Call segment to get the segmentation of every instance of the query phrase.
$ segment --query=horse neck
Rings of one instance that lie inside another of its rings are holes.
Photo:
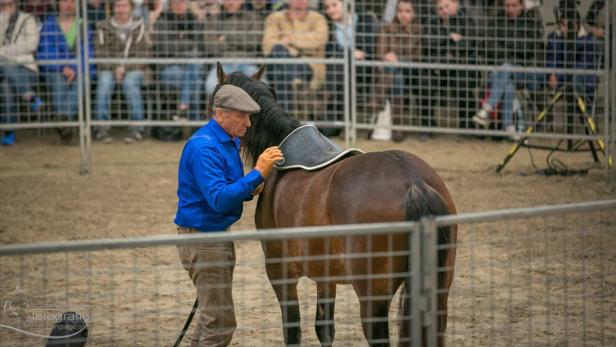
[[[281,108],[277,105],[270,105],[262,108],[262,114],[256,115],[250,130],[250,134],[247,136],[245,144],[246,154],[251,157],[253,167],[255,166],[259,155],[266,149],[272,146],[276,146],[280,144],[284,138],[300,125],[298,121],[292,118]]]

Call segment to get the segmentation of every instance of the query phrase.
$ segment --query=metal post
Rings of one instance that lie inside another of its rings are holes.
[[[611,95],[612,96],[605,96],[612,99],[609,102],[609,108],[605,111],[608,113],[607,120],[611,119],[611,131],[608,139],[607,137],[606,142],[612,144],[607,146],[609,148],[607,153],[616,153],[616,75],[616,70],[614,67],[616,56],[616,22],[613,18],[616,11],[616,6],[610,6],[610,1],[606,1],[606,6],[606,32],[607,36],[604,41],[607,43],[606,52],[611,50],[611,54],[606,62],[606,67],[609,78],[608,80],[609,86],[607,88]],[[611,177],[616,179],[616,168],[613,168]]]
[[[603,75],[605,89],[604,92],[604,138],[606,143],[604,156],[605,174],[608,179],[610,166],[609,160],[611,151],[610,150],[610,120],[611,116],[610,107],[610,89],[612,77],[610,75],[610,68],[611,62],[610,57],[611,49],[613,49],[613,45],[610,45],[612,38],[610,34],[610,19],[608,14],[610,10],[610,1],[606,1],[605,4],[606,9],[605,14],[606,18],[604,18],[605,27],[604,32],[604,56],[603,60],[604,64],[604,77]]]
[[[350,53],[352,41],[345,29],[344,34],[344,40],[343,44],[344,48],[343,61],[343,77],[344,81],[343,88],[344,93],[343,98],[344,129],[345,137],[345,145],[350,148],[350,130],[349,123],[351,118],[350,116],[351,108],[349,94],[351,92],[351,88],[349,72],[349,66],[348,62],[352,55]],[[350,10],[352,0],[344,0],[343,2],[344,12],[343,19],[346,24],[351,15]]]
[[[422,312],[421,309],[421,276],[422,270],[421,259],[422,261],[421,252],[422,243],[421,240],[422,228],[418,230],[413,230],[410,236],[411,244],[409,249],[411,250],[410,259],[410,264],[409,268],[410,272],[410,280],[407,284],[411,284],[410,293],[410,298],[406,298],[411,301],[411,317],[407,317],[412,340],[408,345],[419,346],[423,346],[423,335],[422,331],[423,325],[421,321]]]
[[[89,37],[87,9],[87,1],[81,1],[81,8],[77,8],[78,17],[80,21],[80,27],[78,31],[78,64],[79,92],[79,103],[78,108],[79,112],[78,116],[79,122],[79,138],[81,158],[80,169],[80,174],[84,175],[91,173],[91,151],[90,112],[91,108],[90,91],[90,75],[89,66],[90,62],[89,53]]]
[[[422,325],[426,332],[425,337],[426,346],[437,346],[437,341],[438,330],[437,321],[437,311],[438,313],[437,300],[438,278],[437,273],[438,269],[437,250],[437,235],[438,231],[434,217],[426,217],[421,219],[422,259],[422,267],[421,281],[422,287],[421,300],[423,312],[421,317]]]
[[[345,133],[349,133],[349,136],[345,136],[347,147],[356,145],[357,105],[356,66],[355,49],[357,34],[358,33],[354,31],[358,24],[353,22],[352,37],[348,51],[351,60],[345,60],[345,64],[350,63],[349,70],[350,68],[349,75],[350,93],[351,91],[348,109],[350,112],[350,124],[345,124],[346,129]],[[349,14],[355,15],[355,1],[350,0]]]

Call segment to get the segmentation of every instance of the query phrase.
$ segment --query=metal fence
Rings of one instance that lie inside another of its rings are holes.
[[[182,138],[181,128],[199,126],[208,118],[207,103],[216,82],[214,67],[219,60],[227,71],[240,70],[249,74],[263,63],[269,68],[264,80],[276,90],[280,104],[301,121],[317,123],[323,131],[333,136],[343,129],[348,146],[359,136],[400,140],[410,133],[424,137],[440,133],[495,135],[515,138],[525,136],[556,140],[577,138],[581,144],[567,143],[569,151],[593,141],[599,152],[608,152],[614,138],[609,116],[614,97],[612,59],[614,47],[613,3],[609,1],[513,1],[509,9],[500,1],[443,0],[439,1],[290,1],[152,1],[131,5],[130,0],[82,2],[61,0],[56,7],[22,0],[22,9],[37,15],[39,32],[31,32],[28,20],[17,20],[16,42],[3,44],[3,120],[0,129],[6,131],[27,128],[55,128],[64,143],[81,143],[83,170],[89,169],[91,138],[106,144],[114,139],[134,143],[146,135],[165,140]],[[292,30],[287,12],[309,10],[307,20]],[[10,74],[9,67],[25,67],[33,69]],[[71,30],[59,28],[58,17],[64,19]],[[129,130],[108,130],[113,126]]]
[[[193,285],[180,264],[176,246],[233,241],[238,251],[233,285],[237,326],[231,346],[266,346],[283,344],[281,310],[265,272],[265,263],[293,261],[298,259],[264,259],[258,242],[339,236],[407,233],[411,241],[410,250],[402,255],[411,258],[409,271],[391,275],[408,277],[410,284],[412,342],[434,345],[437,337],[435,321],[442,314],[434,304],[437,295],[446,291],[435,282],[439,273],[448,269],[437,266],[436,255],[440,249],[455,247],[457,251],[454,280],[449,296],[448,319],[445,342],[458,346],[543,345],[608,346],[616,343],[614,312],[615,305],[613,266],[615,200],[495,211],[425,219],[419,222],[286,229],[179,236],[164,235],[153,237],[0,246],[3,308],[1,345],[13,346],[40,343],[64,311],[78,312],[89,327],[88,343],[92,345],[171,345],[189,312],[195,294]],[[335,307],[336,345],[366,345],[360,318],[359,301],[383,298],[358,298],[350,285],[338,285]],[[319,344],[314,330],[316,294],[314,281],[302,278],[297,285],[304,344]],[[436,244],[437,227],[455,224],[461,227],[455,244]],[[392,301],[389,320],[392,342],[397,342],[398,297]],[[386,254],[341,254],[345,258],[399,256],[393,251]],[[337,262],[340,257],[324,254],[318,260]],[[305,256],[305,265],[318,259]],[[428,328],[426,336],[419,332]]]

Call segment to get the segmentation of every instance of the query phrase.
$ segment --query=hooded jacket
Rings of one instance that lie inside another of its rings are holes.
[[[132,63],[128,60],[132,58],[148,58],[150,55],[150,50],[151,42],[142,19],[137,17],[132,18],[125,31],[118,25],[113,18],[97,23],[94,37],[95,41],[95,56],[97,59],[102,58],[116,58],[124,60],[121,64],[107,63],[98,63],[97,65],[99,70],[109,70],[113,71],[117,66],[124,66],[126,71],[135,70],[140,70],[145,71],[147,65],[140,63]]]
[[[13,15],[0,14],[0,62],[7,62],[19,64],[35,72],[38,70],[34,55],[36,53],[39,42],[39,24],[37,19],[32,15],[17,10]]]

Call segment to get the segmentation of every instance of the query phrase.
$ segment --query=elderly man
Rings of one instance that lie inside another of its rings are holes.
[[[212,120],[196,132],[186,143],[180,160],[178,179],[178,208],[175,220],[179,234],[228,230],[230,226],[240,218],[244,202],[260,192],[264,179],[270,174],[275,163],[283,158],[281,151],[276,147],[270,147],[259,156],[255,168],[243,176],[243,167],[239,153],[240,147],[240,139],[251,125],[249,114],[259,112],[259,106],[243,89],[230,85],[223,85],[214,97],[214,114]],[[230,343],[236,324],[231,288],[235,259],[234,243],[209,243],[207,244],[185,245],[177,246],[183,267],[187,270],[197,290],[197,296],[199,303],[199,315],[191,346],[225,346]]]

